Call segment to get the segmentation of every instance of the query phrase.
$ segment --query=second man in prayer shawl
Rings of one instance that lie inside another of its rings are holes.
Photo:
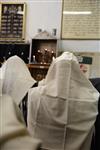
[[[34,137],[40,138],[41,139],[43,143],[42,148],[48,150],[88,150],[90,149],[92,134],[93,134],[94,124],[98,111],[97,113],[97,108],[98,98],[99,94],[89,81],[80,70],[80,68],[75,56],[72,53],[66,52],[59,57],[54,60],[51,65],[48,71],[45,81],[43,85],[30,90],[29,92],[28,107],[28,127],[30,134]]]

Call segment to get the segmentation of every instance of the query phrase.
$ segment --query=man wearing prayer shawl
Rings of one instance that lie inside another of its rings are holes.
[[[27,125],[26,119],[27,121],[27,93],[29,89],[30,88],[37,82],[32,78],[30,73],[26,65],[22,59],[17,56],[13,56],[11,57],[3,64],[1,68],[2,72],[3,84],[3,93],[6,94],[10,95],[16,103],[18,106],[20,103],[20,107],[22,111],[24,118],[24,119]]]
[[[26,94],[28,92],[29,88],[33,86],[36,82],[31,76],[29,71],[26,65],[22,59],[17,56],[13,56],[11,57],[3,64],[2,69],[4,81],[3,86],[3,93],[5,93],[9,95],[15,100],[17,104],[19,104]]]
[[[98,111],[97,113],[97,108],[98,98],[99,94],[82,72],[77,61],[75,56],[71,53],[65,51],[62,55],[54,60],[53,61],[48,71],[44,84],[33,89],[30,89],[29,93],[28,106],[28,127],[30,134],[34,137],[40,138],[43,142],[42,149],[51,150],[88,150],[90,149],[92,134],[93,134],[94,124]]]

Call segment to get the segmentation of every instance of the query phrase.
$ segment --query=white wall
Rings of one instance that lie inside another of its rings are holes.
[[[62,41],[60,45],[59,43],[59,49],[61,49],[65,51],[67,50],[71,51],[75,51],[88,52],[100,52],[100,40],[65,40],[67,41]]]
[[[60,35],[60,19],[59,15],[60,17],[61,7],[61,0],[51,0],[53,2],[50,2],[50,0],[45,0],[47,1],[40,0],[42,1],[36,0],[38,1],[33,0],[32,2],[32,0],[28,3],[27,10],[27,34],[26,32],[27,36],[26,37],[27,39],[31,37],[32,39],[37,33],[37,29],[40,28],[44,30],[46,30],[51,33],[53,28],[57,28],[57,37],[61,36]]]

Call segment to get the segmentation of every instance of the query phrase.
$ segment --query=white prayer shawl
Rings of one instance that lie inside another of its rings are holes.
[[[18,105],[24,97],[28,91],[36,81],[32,78],[28,69],[26,65],[22,59],[17,56],[13,56],[11,57],[4,63],[2,67],[3,81],[3,93],[10,95],[14,100]]]
[[[3,84],[2,73],[2,69],[0,67],[0,97],[2,94],[2,88]]]
[[[96,118],[97,112],[97,107],[98,93],[94,88],[90,82],[84,75],[80,70],[79,65],[77,61],[75,56],[71,53],[65,52],[59,57],[54,60],[51,65],[49,69],[45,80],[45,84],[42,86],[37,87],[33,89],[30,89],[29,93],[28,106],[28,127],[29,131],[32,135],[34,137],[40,138],[43,142],[42,148],[50,150],[88,150],[90,149],[91,139],[93,131],[93,126]]]
[[[40,140],[34,139],[30,136],[25,126],[22,117],[21,119],[21,114],[17,106],[11,98],[12,97],[10,97],[6,95],[2,95],[1,97],[0,95],[0,150],[37,150],[40,146],[41,143]]]

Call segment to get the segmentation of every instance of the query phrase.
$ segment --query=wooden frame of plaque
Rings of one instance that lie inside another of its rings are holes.
[[[26,9],[26,3],[15,3],[7,2],[3,2],[1,3],[0,4],[0,11],[1,9],[0,14],[0,41],[24,41],[25,37],[25,25]]]

